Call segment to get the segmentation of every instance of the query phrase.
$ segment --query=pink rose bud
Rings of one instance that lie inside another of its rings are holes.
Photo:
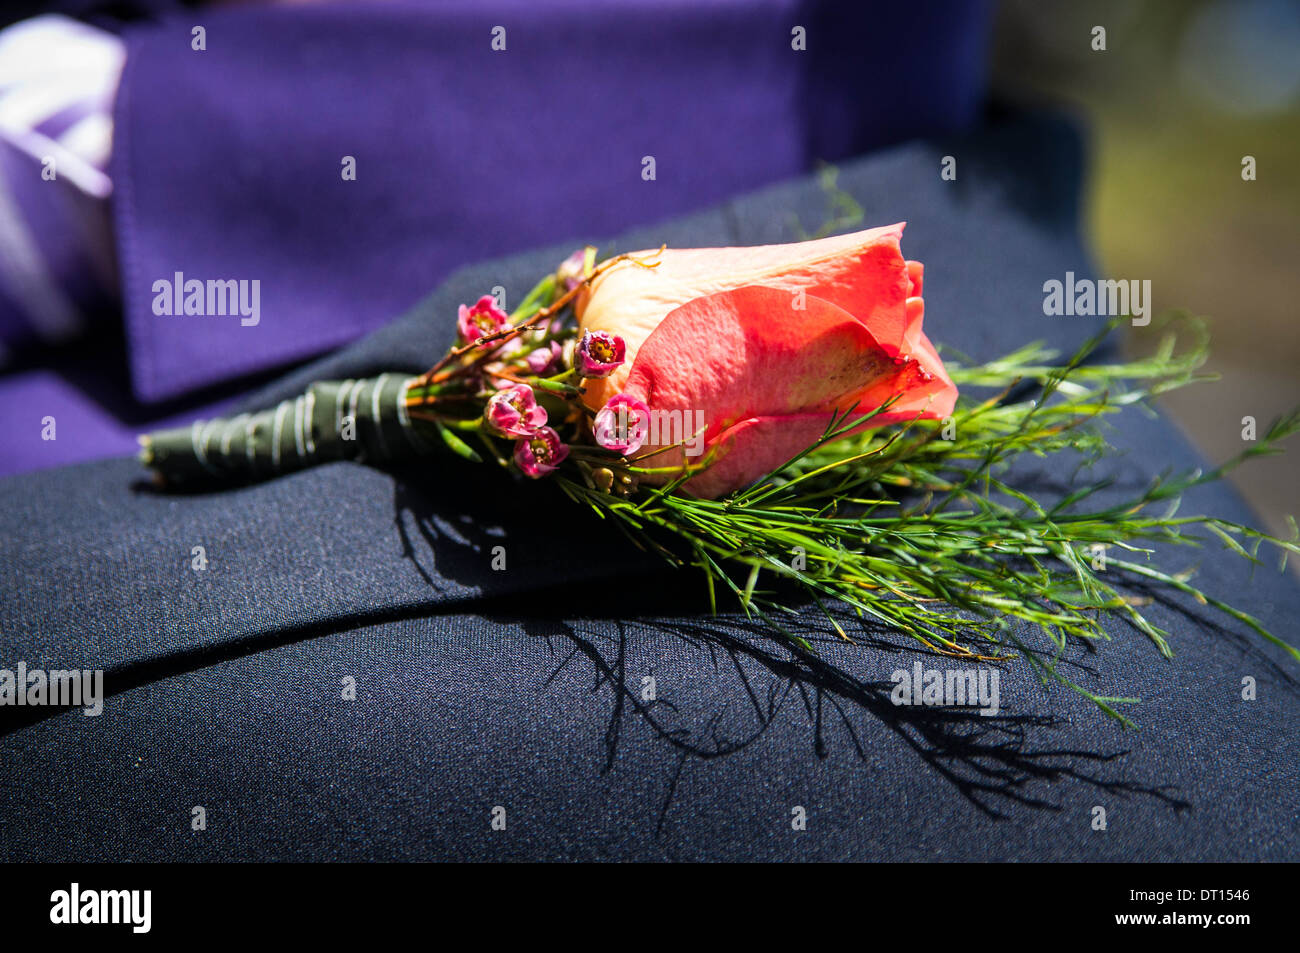
[[[508,329],[510,325],[508,315],[496,306],[495,299],[490,295],[483,295],[473,307],[460,305],[458,313],[458,328],[461,338],[467,343],[473,343],[486,336]]]
[[[561,440],[556,431],[549,427],[541,427],[533,434],[518,441],[514,453],[514,462],[528,477],[537,478],[553,472],[568,455],[568,448]]]
[[[583,379],[598,379],[607,377],[615,370],[623,364],[626,350],[626,346],[622,337],[603,330],[584,332],[575,354],[575,367]]]
[[[620,394],[613,397],[597,414],[593,423],[593,434],[599,446],[627,455],[635,454],[643,445],[648,436],[649,408],[643,401],[627,394]]]
[[[862,424],[868,429],[919,419],[940,420],[952,413],[958,392],[922,328],[924,267],[901,254],[902,223],[852,234],[793,244],[741,248],[675,249],[645,252],[607,268],[578,295],[574,310],[583,333],[618,335],[626,345],[625,362],[609,376],[584,383],[583,404],[597,412],[619,393],[653,401],[656,412],[693,421],[686,434],[707,421],[699,442],[713,462],[684,485],[685,492],[712,499],[750,484],[818,440],[829,423],[847,412],[859,417],[893,402]],[[662,469],[688,464],[685,449],[666,449],[655,465]],[[655,260],[655,267],[642,266],[641,257]]]
[[[484,413],[485,424],[494,432],[504,437],[529,437],[546,424],[548,415],[545,409],[537,404],[532,388],[525,384],[515,384],[504,387],[488,400]]]
[[[532,373],[539,376],[557,372],[561,369],[563,350],[559,342],[551,341],[549,345],[534,350],[527,355],[526,361]]]

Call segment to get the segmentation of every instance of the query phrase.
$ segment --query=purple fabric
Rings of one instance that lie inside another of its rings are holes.
[[[139,399],[153,401],[311,355],[354,338],[406,309],[457,265],[570,237],[574,242],[687,211],[802,171],[816,158],[835,159],[917,133],[947,131],[970,120],[978,100],[984,18],[981,4],[953,5],[928,25],[898,4],[863,4],[859,12],[828,15],[800,0],[635,0],[613,6],[558,0],[484,4],[467,1],[440,4],[365,4],[204,11],[207,51],[190,49],[194,17],[127,32],[128,60],[117,105],[113,178],[133,384]],[[260,324],[249,328],[227,317],[155,316],[153,283],[180,271],[188,278],[260,280]],[[792,50],[791,30],[807,27],[807,51]],[[357,179],[342,181],[342,157],[356,157]],[[656,181],[642,180],[643,156],[656,158]],[[506,51],[491,49],[495,26],[505,27]],[[853,64],[860,73],[849,89],[837,80]]]
[[[85,250],[84,225],[78,215],[78,204],[88,200],[65,180],[43,181],[41,163],[0,139],[0,202],[5,206],[0,227],[7,234],[0,242],[0,253],[12,257],[0,270],[0,344],[7,350],[19,351],[37,341],[60,341],[72,336],[82,327],[81,309],[95,304],[97,290]],[[23,288],[16,275],[29,276],[28,257],[39,269],[38,279]],[[54,289],[52,294],[36,290],[44,285]]]
[[[588,241],[720,202],[730,196],[907,138],[946,133],[971,122],[982,99],[989,4],[979,0],[915,10],[883,2],[838,5],[808,0],[625,0],[617,4],[555,0],[486,4],[455,1],[209,9],[168,22],[124,27],[129,54],[115,109],[113,208],[124,302],[127,373],[114,368],[116,392],[77,373],[29,372],[0,379],[0,427],[30,435],[0,452],[0,474],[134,451],[136,432],[210,411],[213,387],[233,391],[254,375],[343,344],[402,313],[459,265],[543,244]],[[238,316],[157,316],[152,284],[179,271],[189,278],[259,280],[260,323],[244,328]],[[39,440],[39,419],[48,412],[59,417],[58,450]],[[195,23],[206,28],[206,51],[190,48]],[[342,157],[356,157],[357,180],[342,180]],[[506,27],[506,51],[492,51],[492,29]],[[806,27],[806,51],[791,49],[795,26]],[[642,158],[656,159],[656,180],[642,180]],[[507,303],[517,302],[524,289],[508,288]]]
[[[0,430],[6,435],[0,465],[5,472],[24,472],[131,453],[138,449],[137,436],[147,430],[188,424],[197,416],[194,410],[173,411],[144,425],[134,419],[127,419],[83,389],[77,374],[48,368],[41,368],[7,376],[0,387]],[[236,403],[232,397],[206,407],[205,414],[222,414]],[[53,418],[53,431],[47,427],[47,418]]]

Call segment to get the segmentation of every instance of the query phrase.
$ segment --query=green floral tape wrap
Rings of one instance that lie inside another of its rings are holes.
[[[192,426],[159,431],[141,439],[141,461],[155,470],[167,485],[257,480],[342,458],[379,464],[406,458],[427,449],[425,441],[416,433],[405,407],[406,390],[415,378],[397,374],[383,374],[375,378],[314,382],[303,394],[262,412],[195,422]]]

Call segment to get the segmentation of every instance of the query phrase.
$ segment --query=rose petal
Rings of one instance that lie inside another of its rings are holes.
[[[892,357],[903,351],[908,322],[905,299],[920,294],[921,270],[903,259],[899,243],[905,223],[812,241],[766,246],[704,249],[672,249],[637,253],[636,257],[659,264],[649,268],[630,260],[615,265],[598,277],[576,302],[576,311],[583,329],[604,329],[623,337],[627,346],[627,362],[607,379],[592,382],[584,399],[595,410],[624,388],[639,349],[669,312],[695,298],[753,285],[797,291],[838,304],[871,330],[884,351]]]
[[[629,375],[625,392],[643,400],[655,411],[703,411],[706,444],[726,447],[720,461],[685,486],[700,496],[713,496],[749,483],[809,444],[821,434],[833,414],[857,405],[856,412],[865,414],[893,395],[904,395],[898,403],[866,425],[874,427],[918,416],[941,417],[951,412],[956,392],[929,344],[919,332],[915,357],[899,362],[853,314],[829,301],[807,294],[800,311],[790,290],[753,286],[696,298],[671,312],[643,342]],[[659,454],[656,466],[681,464],[682,452]]]

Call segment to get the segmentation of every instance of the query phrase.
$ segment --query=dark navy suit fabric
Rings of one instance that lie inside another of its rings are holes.
[[[1258,640],[1181,603],[1153,605],[1152,618],[1172,631],[1172,661],[1127,626],[1111,626],[1112,641],[1067,654],[1070,677],[1096,692],[1141,696],[1138,732],[1121,730],[1072,692],[1041,686],[1020,663],[1004,668],[998,718],[892,706],[890,673],[913,663],[942,664],[898,635],[851,625],[858,646],[835,645],[813,610],[802,617],[819,656],[798,656],[733,615],[709,618],[697,578],[668,572],[570,510],[544,483],[521,486],[459,460],[433,459],[397,476],[343,462],[225,493],[171,497],[142,489],[137,465],[124,458],[6,479],[0,488],[0,662],[107,668],[104,714],[0,709],[0,856],[11,859],[1256,859],[1297,859],[1296,668]],[[1039,337],[1070,349],[1096,329],[1095,319],[1042,316],[1042,281],[1090,268],[1075,236],[1079,149],[1068,131],[1050,122],[1008,122],[965,140],[900,148],[842,168],[841,183],[864,207],[869,225],[908,219],[904,251],[926,262],[926,325],[932,339],[984,359]],[[400,321],[264,390],[249,407],[290,395],[311,379],[426,366],[450,339],[456,305],[499,283],[515,295],[568,251],[569,244],[460,271]],[[772,188],[706,213],[601,243],[603,250],[788,241],[822,223],[826,197],[808,181]],[[1201,582],[1290,636],[1300,603],[1294,579],[1209,549],[1161,555],[1174,569],[1199,564]],[[1131,413],[1111,434],[1123,455],[1101,469],[1131,489],[1162,469],[1195,467],[1198,458],[1168,424]],[[1205,487],[1190,493],[1184,508],[1250,521],[1246,507],[1225,487]],[[1020,474],[1036,488],[1070,483],[1071,470],[1045,463]],[[957,182],[939,180],[942,155],[959,156]],[[1258,701],[1240,700],[1242,677],[1258,679]],[[192,546],[206,547],[208,570],[190,569]],[[193,806],[207,808],[208,830],[191,831]],[[506,546],[507,571],[490,569],[495,545]],[[1107,830],[1091,829],[1095,806],[1106,808]],[[506,809],[506,830],[489,826],[496,806]],[[791,829],[795,808],[807,811],[807,830]],[[358,685],[355,701],[339,697],[349,675]]]

